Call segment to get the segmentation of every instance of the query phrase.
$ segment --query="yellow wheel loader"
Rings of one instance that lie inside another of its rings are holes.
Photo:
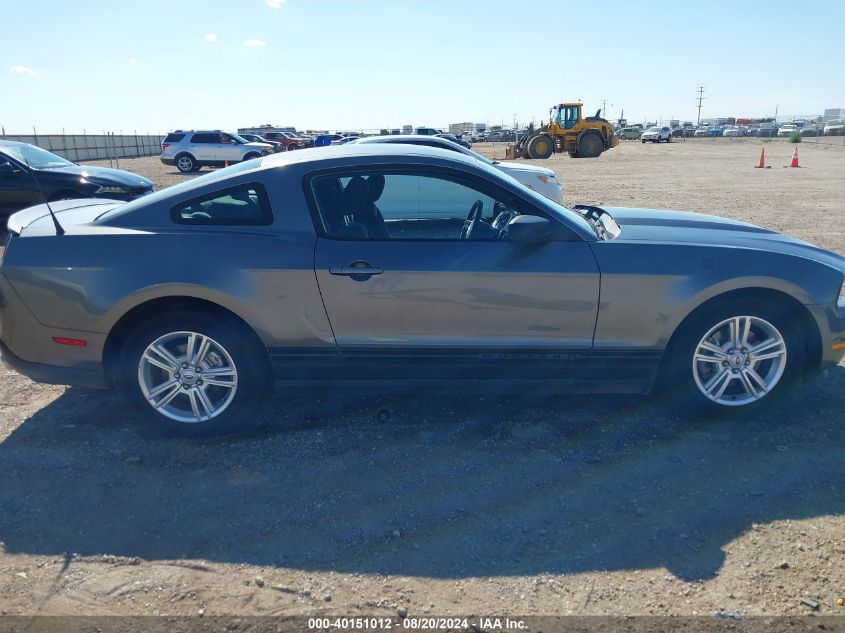
[[[582,118],[582,103],[576,103],[564,103],[554,106],[550,111],[550,121],[516,143],[509,151],[509,158],[547,159],[554,153],[566,152],[572,158],[595,158],[606,150],[618,145],[619,137],[615,135],[613,125],[600,116],[601,110],[597,111],[595,116]]]

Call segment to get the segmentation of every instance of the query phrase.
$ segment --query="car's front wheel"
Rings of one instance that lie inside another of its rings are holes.
[[[682,405],[691,407],[698,411],[732,410],[770,403],[782,395],[800,375],[804,364],[804,343],[801,331],[785,307],[753,300],[739,300],[713,308],[693,318],[675,338],[667,351],[666,375],[664,379]]]
[[[182,311],[150,321],[138,328],[128,339],[121,358],[120,381],[123,390],[144,418],[168,433],[185,436],[201,436],[227,433],[250,425],[257,402],[268,384],[266,365],[259,360],[263,357],[250,334],[229,319],[191,311]]]

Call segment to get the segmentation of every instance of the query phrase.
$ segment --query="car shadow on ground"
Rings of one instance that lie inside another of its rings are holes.
[[[72,389],[22,423],[0,446],[0,540],[6,552],[62,556],[111,554],[153,559],[200,559],[317,570],[451,578],[664,567],[685,580],[712,578],[725,560],[724,546],[757,523],[845,513],[845,426],[842,421],[845,367],[837,366],[810,383],[770,413],[740,415],[732,421],[688,418],[670,411],[661,398],[589,397],[520,398],[440,397],[275,398],[266,406],[264,430],[237,437],[203,441],[160,438],[143,429],[119,396]]]

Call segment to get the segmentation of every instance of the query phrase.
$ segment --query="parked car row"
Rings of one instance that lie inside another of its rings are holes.
[[[803,137],[845,135],[845,121],[835,120],[823,125],[808,126],[797,123],[786,123],[782,124],[766,123],[755,125],[718,125],[694,127],[690,126],[669,128],[656,126],[652,126],[645,130],[640,124],[624,127],[619,130],[620,140],[637,140],[658,142],[671,140],[665,137],[665,130],[670,130],[670,138],[687,137],[788,137],[797,132]],[[654,140],[658,136],[654,130],[660,131],[659,140]]]

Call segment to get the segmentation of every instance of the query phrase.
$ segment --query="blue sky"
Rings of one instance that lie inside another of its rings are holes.
[[[232,128],[264,123],[308,129],[369,129],[407,124],[445,127],[449,122],[471,121],[495,124],[546,118],[550,104],[580,98],[591,113],[606,99],[608,114],[615,118],[622,107],[630,121],[676,118],[695,121],[697,85],[706,86],[702,116],[762,116],[778,114],[815,114],[827,107],[845,107],[845,53],[842,2],[826,1],[643,2],[535,0],[93,0],[1,0],[3,21],[0,54],[0,123],[7,133],[73,131],[159,132],[182,127]]]

